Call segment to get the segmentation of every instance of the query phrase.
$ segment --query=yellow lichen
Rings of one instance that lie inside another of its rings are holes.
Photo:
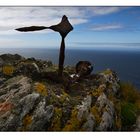
[[[92,92],[92,95],[96,97],[99,97],[101,94],[102,96],[102,94],[104,90],[104,89],[100,87],[98,88]]]
[[[49,99],[50,104],[53,104],[59,101],[57,96],[53,93],[52,93],[50,97],[50,101]]]
[[[52,125],[50,129],[56,131],[60,131],[61,129],[61,122],[62,114],[62,110],[63,109],[59,108],[56,107],[54,111],[54,118],[52,122]]]
[[[78,115],[78,111],[77,108],[74,108],[72,111],[71,116],[69,121],[68,119],[68,121],[63,129],[63,131],[79,131],[80,129],[80,125],[81,127],[82,120],[78,120],[77,115]]]
[[[42,83],[36,83],[35,86],[35,91],[39,93],[44,96],[47,96],[48,95],[46,86]]]
[[[61,97],[60,98],[60,102],[63,103],[69,98],[69,95],[65,92],[63,90]]]
[[[2,69],[3,74],[10,76],[12,76],[14,72],[14,67],[10,65],[5,65],[7,66],[3,66]]]
[[[111,74],[113,72],[109,69],[105,70],[103,73],[106,75]]]
[[[95,106],[93,106],[90,110],[91,112],[94,116],[97,124],[99,124],[101,122],[101,118],[97,107]]]
[[[28,130],[28,126],[32,123],[32,116],[27,114],[23,119],[23,128],[24,126],[23,130],[25,131]]]

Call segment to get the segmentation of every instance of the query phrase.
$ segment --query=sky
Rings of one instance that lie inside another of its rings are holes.
[[[112,48],[125,49],[140,49],[140,7],[0,7],[0,48],[33,48],[57,48],[60,46],[61,38],[59,34],[50,30],[45,30],[34,32],[29,32],[25,33],[16,31],[15,29],[20,27],[36,25],[43,26],[48,26],[57,24],[60,22],[63,15],[66,15],[73,26],[74,30],[70,32],[66,38],[66,45],[68,49],[75,48],[96,48],[101,49],[103,48],[108,49]]]

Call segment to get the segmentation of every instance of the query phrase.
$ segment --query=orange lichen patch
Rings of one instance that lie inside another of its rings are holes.
[[[12,109],[13,108],[13,104],[12,103],[4,102],[2,103],[0,103],[0,112],[6,112]]]
[[[12,76],[14,72],[14,67],[10,65],[5,65],[7,66],[3,66],[2,69],[3,74],[10,76]]]
[[[28,128],[28,127],[32,122],[32,116],[27,114],[23,119],[23,123],[24,127],[23,129],[25,132]]]
[[[45,96],[49,95],[47,94],[47,90],[46,86],[42,83],[36,83],[34,89],[35,87],[35,91]]]

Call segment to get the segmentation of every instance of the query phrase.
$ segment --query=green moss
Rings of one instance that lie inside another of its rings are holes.
[[[130,126],[134,124],[136,121],[137,112],[137,108],[134,104],[126,102],[123,102],[121,105],[121,110],[122,124],[125,128],[125,126]]]

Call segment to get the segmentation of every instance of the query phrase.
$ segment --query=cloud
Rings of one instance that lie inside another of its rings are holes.
[[[124,27],[120,24],[99,24],[101,25],[96,25],[91,28],[91,30],[95,31],[99,31],[110,30],[122,29]]]
[[[60,22],[60,19],[64,14],[68,16],[70,21],[73,25],[77,25],[89,22],[90,18],[93,16],[101,16],[117,12],[121,10],[123,8],[117,7],[0,7],[0,34],[16,34],[19,32],[15,32],[14,29],[19,27],[35,25],[49,26]],[[38,33],[43,33],[43,31],[42,31]]]
[[[94,12],[92,14],[96,16],[102,15],[106,15],[118,12],[123,9],[125,8],[123,7],[92,7],[90,10]]]

